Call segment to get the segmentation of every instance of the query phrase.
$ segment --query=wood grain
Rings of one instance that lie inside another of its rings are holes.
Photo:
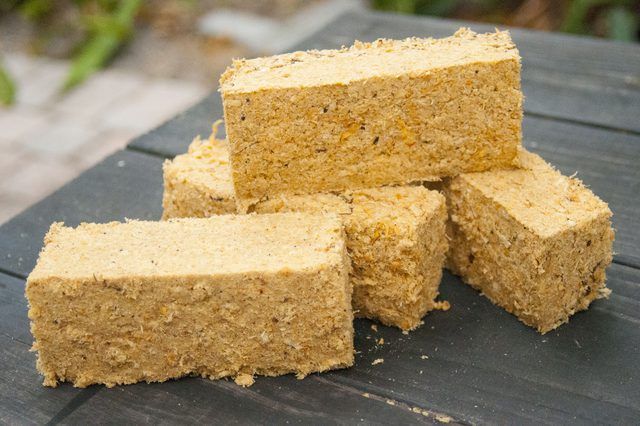
[[[42,378],[37,372],[35,366],[35,354],[29,351],[31,344],[31,339],[26,311],[26,301],[24,297],[24,281],[11,276],[0,273],[0,424],[42,424],[47,422],[59,411],[76,398],[80,391],[69,386],[61,387],[57,389],[46,388],[42,386]]]
[[[411,407],[382,398],[364,394],[360,389],[325,379],[321,376],[313,375],[301,381],[289,376],[273,378],[261,378],[250,388],[242,388],[229,381],[214,381],[198,378],[190,378],[158,384],[141,384],[113,389],[103,389],[64,420],[73,423],[79,423],[88,418],[98,423],[111,422],[117,423],[154,424],[161,420],[170,424],[196,424],[213,422],[217,424],[283,424],[287,423],[322,424],[439,424],[435,417],[440,415],[415,407]]]
[[[436,411],[443,411],[469,423],[530,424],[630,423],[640,415],[640,389],[636,386],[640,378],[640,335],[638,331],[640,300],[640,271],[615,264],[609,271],[609,285],[614,292],[610,299],[595,302],[590,310],[574,316],[569,323],[544,336],[527,327],[451,275],[446,274],[441,287],[442,295],[453,304],[448,312],[436,312],[425,317],[423,326],[406,336],[394,329],[378,327],[378,332],[371,330],[369,322],[357,321],[356,346],[359,353],[355,367],[342,373],[330,373],[330,379],[384,395],[392,395],[408,404],[425,405]],[[373,366],[372,361],[383,358],[385,363]],[[385,345],[376,345],[375,340],[384,338]]]

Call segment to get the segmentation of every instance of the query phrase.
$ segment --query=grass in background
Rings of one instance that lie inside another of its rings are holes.
[[[84,81],[95,72],[103,68],[122,46],[133,34],[136,17],[142,5],[142,0],[7,0],[0,6],[0,13],[16,10],[26,19],[35,24],[39,34],[34,43],[34,50],[39,50],[38,45],[46,44],[46,40],[59,33],[72,41],[72,63],[63,86],[63,91],[68,91]],[[7,106],[15,101],[15,86],[8,72],[0,65],[0,104]]]

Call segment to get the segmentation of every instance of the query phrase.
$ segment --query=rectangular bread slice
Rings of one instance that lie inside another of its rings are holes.
[[[379,40],[372,43],[356,43],[350,48],[292,53],[270,57],[236,61],[221,77],[220,83],[236,196],[241,207],[245,207],[250,201],[277,194],[301,194],[356,189],[425,180],[512,165],[521,141],[522,95],[520,88],[520,55],[507,32],[477,34],[467,29],[461,29],[451,37],[442,39]]]
[[[586,309],[594,299],[610,294],[605,285],[605,270],[612,260],[612,243],[614,236],[610,220],[612,214],[607,205],[576,179],[563,176],[537,155],[522,151],[521,158],[522,170],[498,171],[464,174],[450,180],[445,189],[450,216],[449,231],[451,239],[447,266],[466,282],[525,323],[545,333],[568,321],[575,312]]]
[[[378,320],[385,324],[408,330],[417,327],[426,313],[435,308],[447,244],[445,235],[446,209],[444,197],[438,193],[421,187],[403,186],[345,192],[338,194],[316,194],[297,196],[281,196],[254,204],[250,210],[260,213],[287,212],[328,212],[340,214],[345,224],[348,251],[352,260],[351,280],[354,288],[353,305],[356,315]],[[224,146],[223,142],[212,139],[205,143],[196,142],[188,152],[165,164],[165,200],[173,200],[164,205],[164,218],[179,217],[206,217],[219,212],[235,213],[233,195],[228,190],[231,180],[228,164],[220,162],[218,157],[227,158],[221,150],[210,148],[205,145]],[[202,155],[215,152],[219,155]]]
[[[38,353],[37,369],[45,376],[44,385],[55,386],[60,381],[72,382],[77,388],[99,383],[109,386],[139,382],[159,382],[187,375],[199,375],[210,378],[235,377],[240,384],[250,384],[254,374],[273,376],[290,373],[303,377],[310,373],[351,366],[353,362],[353,334],[349,266],[341,220],[335,215],[290,214],[219,216],[208,219],[182,219],[163,222],[134,221],[125,223],[83,224],[73,229],[58,223],[52,225],[36,266],[28,278],[26,291],[35,349]]]

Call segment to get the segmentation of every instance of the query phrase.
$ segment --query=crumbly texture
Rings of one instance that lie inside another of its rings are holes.
[[[354,288],[353,303],[356,315],[373,319],[407,330],[418,326],[422,317],[434,308],[447,246],[445,235],[446,209],[444,196],[421,187],[387,187],[334,194],[318,194],[298,196],[282,196],[260,202],[249,208],[256,213],[288,212],[337,213],[344,219],[348,249],[352,262],[351,280]],[[181,176],[182,185],[167,185],[167,170],[165,166],[165,199],[176,200],[165,208],[163,217],[205,217],[220,211],[235,213],[235,206],[228,193],[220,191],[219,180],[215,179],[208,185],[198,176],[215,170],[215,175],[226,176],[230,185],[229,165],[218,162],[213,156],[199,156],[190,150],[179,162],[175,161],[170,167],[175,175]],[[220,141],[211,140],[211,144],[220,145]],[[200,194],[194,199],[190,198],[193,193]]]
[[[301,194],[336,191],[405,183],[512,165],[521,141],[522,95],[520,88],[520,56],[507,31],[479,35],[467,29],[461,29],[452,37],[436,40],[432,39],[380,40],[337,50],[298,52],[271,57],[235,61],[220,80],[235,190],[239,206],[244,208],[253,201],[278,194]]]
[[[349,262],[340,218],[335,215],[290,214],[219,216],[207,219],[181,219],[162,222],[139,222],[96,224],[83,224],[74,229],[58,223],[52,225],[35,268],[28,278],[26,291],[35,349],[38,353],[37,369],[45,376],[44,385],[56,386],[59,381],[68,381],[79,387],[100,383],[109,386],[145,381],[158,382],[187,375],[199,375],[213,379],[232,376],[242,385],[250,385],[254,374],[272,376],[290,373],[303,377],[309,373],[350,366],[353,362],[353,335]]]
[[[229,163],[228,147],[225,140],[216,140],[215,133],[205,142],[197,138],[189,145],[188,153],[177,156],[172,160],[166,160],[163,165],[164,190],[163,197],[163,219],[177,217],[207,217],[220,214],[236,212],[235,198]]]
[[[612,244],[614,236],[610,220],[612,214],[607,205],[576,179],[563,176],[537,155],[522,151],[520,156],[522,169],[464,174],[449,181],[445,188],[450,215],[448,230],[451,239],[447,267],[494,302],[514,314],[524,323],[545,333],[568,321],[575,312],[586,309],[594,299],[607,296],[610,292],[605,285],[605,270],[612,260]]]
[[[297,211],[308,212],[335,212],[343,216],[347,240],[347,246],[352,262],[353,305],[356,316],[378,320],[384,324],[410,330],[419,326],[424,315],[434,309],[447,248],[445,229],[447,215],[445,198],[440,194],[422,187],[403,186],[351,191],[339,195],[323,194],[281,197],[261,202],[253,207],[256,212],[265,213]]]
[[[190,145],[187,153],[176,156],[173,160],[166,160],[163,165],[164,192],[163,197],[163,219],[196,217],[201,218],[222,214],[232,214],[237,212],[236,203],[229,160],[228,143],[224,140],[216,139],[214,132],[206,142],[196,138]]]

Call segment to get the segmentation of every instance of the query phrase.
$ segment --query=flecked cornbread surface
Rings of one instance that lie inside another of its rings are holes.
[[[81,225],[75,229],[54,223],[45,239],[45,245],[35,268],[28,278],[26,291],[30,306],[29,311],[38,359],[37,367],[45,377],[45,385],[54,386],[60,381],[68,381],[79,387],[100,383],[110,386],[145,381],[160,381],[193,374],[211,378],[235,377],[240,384],[251,384],[253,374],[272,375],[295,373],[301,376],[314,372],[349,366],[353,363],[353,336],[349,266],[341,221],[334,215],[293,214],[220,216],[207,219],[183,219],[164,222],[136,222]]]
[[[612,243],[614,236],[610,221],[611,213],[607,205],[576,179],[563,176],[535,154],[522,151],[520,158],[523,169],[464,174],[449,181],[445,190],[450,213],[449,232],[451,237],[448,264],[451,270],[496,303],[517,316],[520,320],[544,333],[557,327],[568,320],[575,312],[586,309],[593,300],[608,295],[609,291],[605,285],[605,270],[612,260]]]
[[[462,28],[454,36],[439,40],[429,39],[381,40],[371,43],[356,43],[353,47],[336,50],[298,52],[266,58],[236,61],[221,77],[221,87],[236,196],[240,206],[245,207],[252,201],[269,195],[317,193],[405,183],[512,165],[521,139],[522,99],[520,88],[520,57],[507,32],[477,34]]]
[[[232,213],[236,211],[235,198],[228,158],[228,147],[226,141],[215,139],[213,134],[210,139],[205,141],[196,138],[189,147],[188,153],[180,155],[171,160],[166,160],[163,166],[164,187],[163,200],[163,218],[182,217],[207,217],[217,214]]]
[[[296,196],[281,196],[255,204],[250,208],[258,213],[294,211],[311,213],[328,212],[339,214],[344,220],[348,247],[353,267],[350,277],[354,288],[353,303],[356,315],[379,320],[384,323],[406,329],[415,328],[426,313],[434,308],[447,246],[444,229],[446,218],[445,198],[434,191],[429,191],[424,188],[404,186],[352,191],[339,194],[319,194]],[[169,205],[165,204],[163,217],[206,217],[219,211],[235,213],[234,200],[226,190],[220,191],[219,181],[213,178],[208,186],[198,175],[226,176],[230,185],[229,165],[220,163],[215,157],[198,155],[191,147],[189,153],[180,156],[165,168],[165,199],[176,200]],[[181,185],[169,185],[167,172],[170,168],[174,176],[180,176]],[[217,146],[222,142],[212,139],[208,142]]]
[[[378,320],[384,324],[410,330],[419,326],[424,315],[435,308],[447,246],[445,227],[447,216],[445,198],[440,194],[422,187],[403,186],[351,191],[340,195],[310,195],[282,197],[261,202],[254,207],[256,212],[270,213],[275,212],[300,211],[306,212],[333,211],[343,216],[347,238],[347,246],[352,262],[353,306],[357,316]]]

